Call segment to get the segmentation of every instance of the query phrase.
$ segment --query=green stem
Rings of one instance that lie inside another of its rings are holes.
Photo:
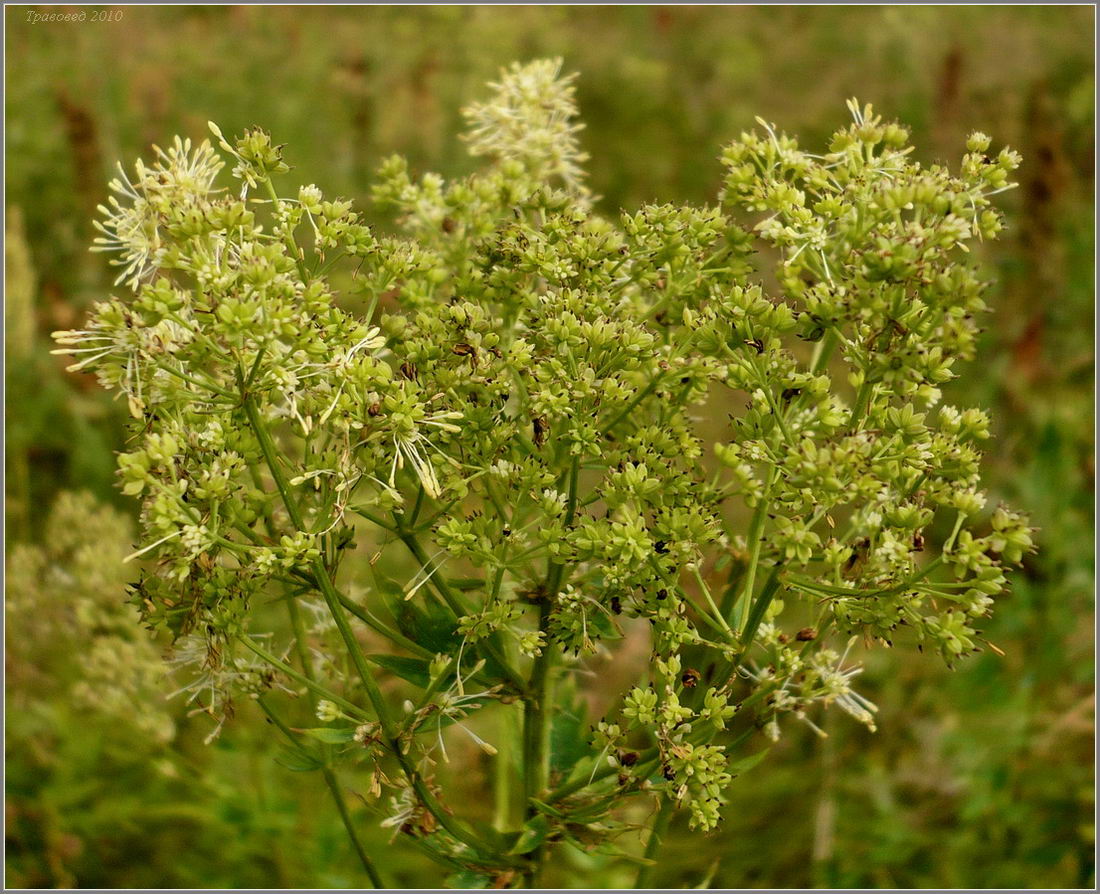
[[[409,717],[402,728],[401,737],[406,737],[415,730],[421,718],[421,712],[429,704],[445,682],[449,681],[451,675],[455,673],[458,662],[456,657],[452,657],[443,671],[437,676],[430,680],[429,684],[422,693]]]
[[[408,528],[415,528],[416,522],[419,516],[425,494],[425,490],[422,484],[418,488],[417,496],[412,511],[408,518]]]
[[[278,452],[270,433],[260,414],[254,398],[250,394],[244,396],[242,403],[250,425],[257,438],[260,448],[292,523],[298,531],[306,531],[305,526],[284,471],[279,462]]]
[[[777,473],[773,470],[765,487],[763,495],[753,514],[748,534],[748,540],[750,548],[750,562],[745,576],[741,594],[734,604],[734,609],[738,614],[738,619],[734,627],[743,632],[743,606],[751,600],[755,588],[756,576],[761,554],[764,528],[770,505],[769,495]]]
[[[868,408],[874,386],[870,381],[864,381],[857,394],[855,404],[853,408],[850,427],[852,431],[858,431],[862,425]]]
[[[333,770],[324,766],[322,773],[334,800],[350,840],[371,881],[372,886],[377,889],[387,888],[377,869],[365,850],[354,827],[347,805]]]
[[[305,632],[296,598],[288,594],[287,607],[295,642],[295,646],[300,666],[304,675],[311,680],[315,680],[312,666],[308,656],[308,650],[305,638]],[[312,697],[313,690],[310,690],[311,696],[311,705],[315,709],[314,699]]]
[[[758,362],[758,358],[750,353],[749,359],[761,385],[761,389],[776,421],[784,441],[788,446],[794,446],[795,442],[786,424],[785,414],[777,402],[774,394],[768,384],[769,378]],[[727,351],[731,350],[727,346]]]
[[[494,639],[490,638],[482,643],[486,653],[498,664],[511,685],[518,692],[523,692],[526,687],[526,681],[508,662],[499,645]],[[438,570],[430,575],[428,583],[441,598],[456,618],[466,615],[470,612],[441,576]],[[430,561],[417,536],[402,526],[398,531],[398,536],[427,573],[430,567]]]
[[[838,340],[835,328],[829,328],[823,337],[815,347],[811,361],[810,368],[811,374],[818,374],[826,365],[832,353],[836,346]]]
[[[236,395],[229,391],[211,382],[202,380],[174,368],[165,362],[160,361],[155,363],[158,368],[188,383],[222,397],[232,400],[236,400]]]
[[[282,661],[254,641],[251,637],[245,635],[238,638],[241,643],[260,658],[289,677],[301,683],[321,697],[362,719],[369,719],[369,715],[359,706],[325,688],[298,671],[290,665]]]
[[[339,591],[339,596],[341,603],[345,609],[371,629],[385,637],[397,645],[418,656],[429,660],[435,658],[435,653],[418,644],[387,624],[365,608],[358,605],[343,593]],[[292,572],[314,591],[319,588],[317,582],[309,575],[302,573]]]
[[[444,581],[439,578],[439,568],[434,568],[416,534],[409,531],[402,524],[397,530],[398,537],[421,566],[423,573],[428,575],[428,584],[440,597],[456,618],[461,617],[469,613],[469,609]]]
[[[264,697],[261,696],[256,699],[259,706],[267,716],[270,721],[276,726],[288,741],[291,747],[304,754],[305,752],[300,743],[294,736],[292,731],[271,709],[267,704]]]
[[[390,533],[396,534],[396,528],[377,516],[370,513],[362,508],[356,507],[348,507],[354,512],[386,531]]]
[[[731,628],[722,614],[714,599],[709,587],[705,581],[697,564],[693,570],[694,576],[707,603],[713,615],[719,626],[719,631],[728,635],[732,634]]]
[[[312,560],[310,568],[373,708],[388,746],[397,759],[409,782],[423,805],[435,818],[441,827],[459,841],[477,851],[490,855],[494,852],[445,811],[428,788],[417,769],[402,747],[397,728],[389,714],[385,700],[374,678],[365,655],[349,624],[341,599],[322,560],[318,557]],[[277,449],[252,397],[245,396],[243,402],[248,419],[293,524],[298,531],[305,531],[303,520],[279,460]]]
[[[266,345],[262,345],[258,350],[252,365],[244,383],[244,389],[246,390],[251,388],[259,372],[261,363],[266,353],[267,349]]]
[[[640,866],[634,887],[636,889],[650,888],[653,871],[656,865],[656,857],[666,835],[669,827],[673,811],[673,802],[666,797],[661,797],[661,804],[653,823],[644,854],[645,863]]]
[[[740,642],[742,649],[738,657],[738,665],[741,658],[752,644],[759,626],[779,587],[779,581],[778,568],[773,568],[759,594],[751,606],[745,626],[740,637]]]
[[[597,760],[597,765],[590,774],[579,773],[572,781],[564,783],[547,794],[544,801],[553,804],[561,801],[578,792],[619,772],[621,768]],[[660,750],[655,746],[641,753],[635,767],[642,768],[660,756]],[[637,770],[638,775],[642,776],[642,770]]]
[[[551,670],[556,658],[557,649],[549,642],[543,646],[542,653],[536,658],[528,688],[529,695],[524,704],[524,780],[525,798],[529,815],[535,811],[530,806],[531,799],[540,797],[549,785],[549,746],[551,713],[548,709],[551,698]],[[540,604],[539,625],[540,631],[546,632],[550,613],[550,604],[548,600]]]
[[[288,231],[284,236],[284,242],[295,262],[300,276],[303,283],[308,284],[311,279],[306,269],[304,260],[292,233]],[[264,186],[274,206],[280,201],[270,177],[264,180]]]
[[[375,889],[387,887],[382,880],[377,868],[364,849],[353,823],[334,771],[327,765],[322,768],[322,773],[340,815],[349,839]],[[295,638],[298,658],[304,674],[311,680],[315,678],[311,664],[308,659],[308,650],[305,638],[305,632],[296,598],[291,597],[286,601]],[[315,699],[311,698],[311,704],[315,711]]]
[[[575,793],[591,787],[620,772],[620,768],[603,762],[601,758],[595,758],[595,768],[586,776],[582,771],[570,782],[563,784],[547,794],[543,802],[550,806],[560,803]],[[636,781],[643,781],[649,779],[661,764],[662,759],[661,750],[657,745],[641,752],[632,772]],[[710,743],[716,735],[716,730],[694,731],[687,740],[694,745]],[[750,738],[756,730],[754,726],[750,726],[727,743],[725,748],[730,751],[737,748]],[[760,690],[741,704],[746,705],[757,700],[756,695],[762,696],[770,693]]]
[[[550,723],[553,715],[550,709],[550,701],[553,697],[550,672],[553,661],[553,651],[549,642],[543,648],[531,677],[531,691],[537,693],[535,697],[527,699],[524,705],[524,795],[527,806],[525,816],[530,818],[538,814],[538,807],[531,801],[544,795],[550,786]],[[546,856],[546,843],[542,843],[529,853],[524,875],[527,888],[538,886],[539,874]]]
[[[343,607],[367,626],[413,654],[429,660],[435,657],[434,653],[416,643],[388,625],[372,613],[356,604],[349,598],[341,593],[339,597]]]
[[[541,654],[535,659],[524,705],[524,785],[526,812],[529,817],[538,812],[532,801],[543,796],[549,787],[550,775],[550,750],[553,692],[553,678],[552,669],[557,657],[557,644],[549,640],[549,623],[554,603],[565,581],[565,565],[551,559],[548,570],[546,592],[539,606],[539,628],[545,642]],[[568,495],[564,523],[566,531],[572,526],[576,514],[580,464],[580,455],[573,455],[568,474]],[[545,845],[540,845],[530,854],[525,874],[528,887],[535,887],[545,854]]]
[[[557,645],[549,641],[548,624],[553,600],[549,594],[539,605],[539,630],[545,634],[542,652],[535,660],[524,704],[523,751],[523,770],[525,815],[528,819],[539,812],[532,800],[544,797],[550,781],[550,746],[552,717],[551,704],[553,700],[553,678],[552,669],[557,656]],[[529,854],[524,873],[526,887],[536,887],[546,852],[545,845],[541,844]],[[561,575],[557,574],[556,586],[560,587]],[[562,566],[554,565],[553,570],[559,570]]]
[[[368,664],[367,659],[351,628],[339,597],[320,558],[314,558],[312,565],[323,596],[378,719],[383,736],[421,802],[443,828],[457,840],[482,853],[489,854],[494,853],[463,825],[453,819],[432,794],[416,767],[403,748],[398,729],[389,713],[385,700]]]
[[[636,394],[620,412],[608,423],[604,429],[607,432],[613,432],[617,425],[625,419],[640,403],[655,391],[663,377],[667,374],[667,371],[662,371],[652,377],[648,385]]]
[[[943,550],[943,554],[949,554],[953,548],[958,535],[961,530],[967,516],[965,512],[959,512],[956,519],[954,526],[950,535],[944,543]]]
[[[502,705],[500,709],[500,732],[497,755],[494,768],[494,797],[495,811],[494,826],[498,831],[505,832],[512,830],[517,824],[513,786],[513,780],[516,774],[515,745],[518,739],[518,715],[515,709],[519,705]]]
[[[334,772],[327,765],[322,770],[323,775],[333,797],[349,838],[374,888],[386,888],[378,870],[364,849],[355,830],[342,793],[339,788]],[[256,700],[269,719],[280,731],[288,741],[291,747],[304,754],[306,753],[293,733],[271,709],[262,697]]]

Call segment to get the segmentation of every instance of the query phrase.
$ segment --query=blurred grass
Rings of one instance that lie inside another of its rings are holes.
[[[981,356],[948,397],[994,410],[998,438],[986,465],[990,494],[1031,512],[1041,544],[985,632],[1007,655],[983,654],[953,673],[916,654],[880,655],[864,676],[883,712],[877,736],[834,722],[826,746],[792,731],[758,772],[735,784],[724,830],[705,842],[675,830],[655,883],[694,886],[713,866],[715,886],[1091,886],[1093,882],[1093,181],[1093,9],[1088,7],[125,7],[122,22],[31,25],[23,8],[7,14],[7,514],[9,537],[33,542],[57,491],[78,486],[133,512],[112,490],[113,450],[122,443],[121,409],[48,354],[47,332],[74,325],[110,285],[103,257],[87,254],[92,217],[116,158],[127,163],[177,133],[202,139],[209,118],[230,132],[259,123],[273,133],[304,180],[362,200],[377,162],[396,151],[416,168],[458,174],[473,167],[457,140],[460,108],[513,59],[562,54],[578,81],[594,188],[608,212],[650,201],[709,201],[718,187],[720,147],[760,114],[818,146],[843,119],[843,100],[852,94],[910,125],[922,161],[956,161],[967,133],[978,128],[1023,152],[1022,188],[1006,196],[1011,231],[980,258],[996,283]],[[256,717],[244,715],[233,734],[208,749],[186,730],[156,761],[131,746],[132,731],[109,725],[87,736],[86,721],[55,697],[41,694],[24,716],[8,718],[9,885],[354,885],[359,876],[322,792],[301,777],[249,759],[249,745],[265,735]],[[595,887],[618,879],[596,858],[576,863],[574,876]],[[437,883],[409,868],[399,847],[386,866],[404,885]]]

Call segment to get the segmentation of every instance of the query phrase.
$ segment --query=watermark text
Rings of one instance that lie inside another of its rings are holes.
[[[120,9],[98,9],[100,10],[57,11],[45,12],[34,10],[28,10],[26,14],[26,22],[31,24],[50,23],[115,22],[123,20],[124,10]]]

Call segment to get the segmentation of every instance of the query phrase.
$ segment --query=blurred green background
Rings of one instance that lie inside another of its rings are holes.
[[[676,826],[654,883],[666,886],[791,887],[1080,887],[1093,885],[1093,314],[1094,10],[1090,7],[121,7],[121,21],[31,24],[25,8],[7,8],[6,256],[8,624],[7,635],[7,886],[346,886],[362,881],[320,780],[277,767],[266,752],[267,731],[249,708],[215,745],[182,705],[140,693],[112,711],[87,709],[74,695],[90,673],[81,656],[94,641],[111,650],[147,648],[117,631],[127,577],[80,564],[87,551],[128,551],[130,504],[113,490],[114,451],[123,443],[124,409],[49,354],[49,331],[73,326],[111,286],[104,257],[87,253],[94,211],[117,158],[127,163],[177,133],[202,139],[209,118],[229,133],[257,123],[273,132],[303,181],[361,200],[368,195],[373,167],[390,152],[406,154],[415,170],[459,174],[474,167],[457,137],[461,110],[506,63],[557,54],[576,72],[593,186],[608,213],[649,201],[712,201],[720,181],[719,150],[759,114],[817,147],[847,118],[843,99],[853,95],[911,126],[920,160],[957,162],[967,133],[978,128],[1024,153],[1021,188],[1004,196],[1011,230],[979,258],[995,283],[981,357],[949,391],[951,401],[992,408],[998,437],[986,463],[989,492],[1031,513],[1041,544],[984,630],[1006,655],[982,654],[949,673],[933,657],[899,652],[877,655],[865,674],[866,693],[883,708],[877,735],[833,717],[825,744],[792,728],[759,769],[734,783],[723,829],[705,840]],[[440,877],[399,845],[382,852],[384,868],[403,885],[437,885]],[[571,867],[581,886],[621,884],[616,868],[596,858]],[[49,517],[59,492],[84,489],[116,515],[70,500]],[[370,847],[385,847],[388,834],[362,817]],[[98,606],[90,619],[76,604]]]

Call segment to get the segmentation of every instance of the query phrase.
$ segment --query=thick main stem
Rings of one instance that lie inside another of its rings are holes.
[[[549,783],[549,747],[551,714],[548,703],[551,698],[551,671],[556,655],[556,648],[548,642],[543,648],[541,655],[536,658],[528,688],[530,694],[524,705],[524,755],[525,799],[528,816],[535,812],[530,802],[544,793]],[[540,604],[539,623],[540,631],[546,631],[549,615],[549,606],[547,602]]]
[[[511,831],[518,826],[515,807],[518,803],[513,783],[518,769],[516,745],[520,737],[518,705],[510,704],[500,706],[500,729],[494,771],[494,827],[501,832]]]
[[[544,644],[541,653],[535,660],[524,704],[524,788],[527,817],[533,816],[538,811],[531,799],[543,797],[548,789],[550,778],[550,750],[553,692],[553,669],[558,653],[558,646],[549,639],[549,623],[555,601],[565,581],[566,573],[565,565],[559,561],[550,560],[545,593],[539,604],[539,628]],[[574,455],[569,468],[567,506],[564,520],[566,530],[572,525],[576,515],[580,457]],[[536,886],[546,847],[541,845],[530,853],[525,876],[528,887]]]
[[[557,653],[556,645],[546,640],[541,654],[536,658],[524,703],[523,753],[525,815],[528,819],[538,813],[532,799],[544,797],[549,786],[550,772],[550,746],[552,713],[550,709],[552,698],[552,669]],[[545,845],[540,845],[528,855],[528,863],[524,871],[526,887],[536,887],[545,853]],[[551,604],[549,595],[540,605],[539,630],[547,632]]]

